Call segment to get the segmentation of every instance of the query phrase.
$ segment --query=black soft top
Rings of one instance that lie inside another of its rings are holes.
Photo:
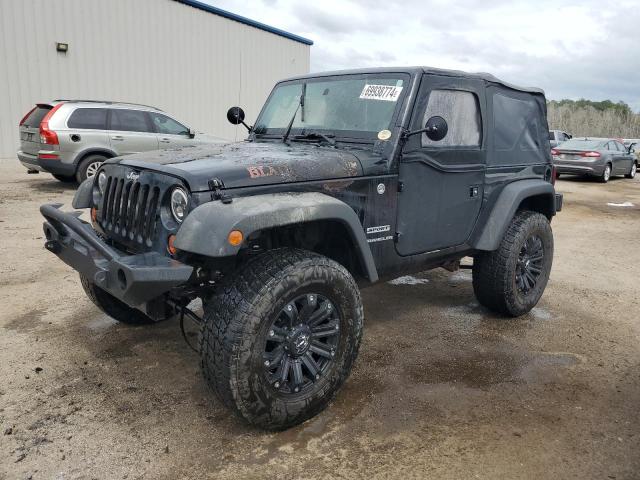
[[[312,73],[288,78],[282,81],[296,80],[301,79],[353,74],[384,73],[407,73],[415,76],[415,75],[424,73],[429,74],[435,74],[445,76],[479,79],[494,84],[500,85],[510,89],[524,92],[545,95],[542,89],[534,87],[523,87],[514,85],[503,81],[488,73],[472,73],[456,70],[441,69],[424,66],[416,67],[390,67],[374,68],[354,69],[333,71]]]

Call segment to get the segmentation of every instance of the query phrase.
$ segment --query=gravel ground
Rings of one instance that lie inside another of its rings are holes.
[[[529,315],[513,320],[498,318],[476,304],[468,270],[451,273],[439,270],[364,289],[365,333],[360,357],[347,384],[324,414],[284,433],[266,433],[250,428],[228,413],[206,389],[198,369],[198,358],[182,340],[176,320],[142,328],[120,325],[99,312],[84,296],[76,274],[44,249],[38,205],[47,202],[70,202],[74,187],[59,183],[47,175],[29,175],[13,160],[0,161],[0,231],[4,256],[0,274],[0,479],[138,478],[328,478],[629,479],[640,479],[640,307],[637,293],[639,280],[640,180],[615,179],[606,185],[575,179],[558,181],[558,190],[565,192],[565,209],[553,222],[557,252],[549,286],[539,305]]]

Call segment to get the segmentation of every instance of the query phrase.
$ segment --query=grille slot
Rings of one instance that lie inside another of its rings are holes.
[[[105,232],[142,246],[151,247],[156,233],[157,216],[159,213],[160,189],[157,185],[153,187],[135,180],[128,180],[114,176],[109,176],[106,184],[101,207],[102,216],[100,220],[100,224]]]

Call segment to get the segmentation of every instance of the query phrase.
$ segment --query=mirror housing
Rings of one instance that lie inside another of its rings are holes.
[[[245,117],[245,113],[241,107],[234,106],[230,108],[227,112],[227,120],[232,124],[237,125],[243,122]]]
[[[250,133],[252,128],[247,125],[244,121],[245,117],[245,112],[241,107],[235,106],[230,108],[227,112],[227,119],[231,124],[236,125],[242,124]]]
[[[433,141],[440,141],[447,135],[448,131],[448,125],[445,119],[440,116],[433,116],[426,121],[425,128],[418,130],[406,132],[403,135],[404,138],[418,134],[426,133],[428,138]]]
[[[192,139],[196,136],[196,132],[193,128],[189,128],[188,133],[188,137]]]

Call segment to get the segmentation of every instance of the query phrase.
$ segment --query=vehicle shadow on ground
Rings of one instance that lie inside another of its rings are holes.
[[[36,175],[30,175],[29,177],[12,182],[14,184],[22,185],[27,189],[31,189],[39,193],[57,193],[72,192],[76,190],[79,186],[77,182],[65,182],[59,181],[47,174],[40,174]]]

